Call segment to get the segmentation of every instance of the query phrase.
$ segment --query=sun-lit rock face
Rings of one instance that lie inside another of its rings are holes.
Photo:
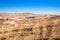
[[[0,40],[60,40],[60,15],[42,15],[29,13],[22,13],[12,14],[8,13],[10,14],[6,13],[1,13],[0,16]]]

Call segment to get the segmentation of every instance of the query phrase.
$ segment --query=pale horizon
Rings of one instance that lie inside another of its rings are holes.
[[[58,0],[0,0],[0,12],[15,13],[28,13],[41,14],[60,14],[60,1]]]

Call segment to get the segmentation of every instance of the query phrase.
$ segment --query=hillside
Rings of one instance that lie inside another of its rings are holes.
[[[29,13],[14,13],[16,14],[12,13],[0,13],[0,40],[60,40],[60,15],[50,15],[52,14],[46,15],[35,14]]]

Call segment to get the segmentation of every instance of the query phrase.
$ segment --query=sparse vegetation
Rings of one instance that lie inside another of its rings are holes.
[[[26,13],[24,14],[4,14],[6,15],[2,14],[0,17],[0,40],[60,40],[60,15],[44,15],[40,16],[42,15],[30,14],[31,13],[27,14]],[[21,19],[20,20],[20,18],[21,18]]]

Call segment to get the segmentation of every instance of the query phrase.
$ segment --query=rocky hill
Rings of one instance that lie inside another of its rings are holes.
[[[60,40],[60,15],[50,15],[52,14],[48,15],[42,15],[38,14],[26,13],[14,13],[16,14],[12,13],[14,14],[10,13],[0,13],[0,40]]]

